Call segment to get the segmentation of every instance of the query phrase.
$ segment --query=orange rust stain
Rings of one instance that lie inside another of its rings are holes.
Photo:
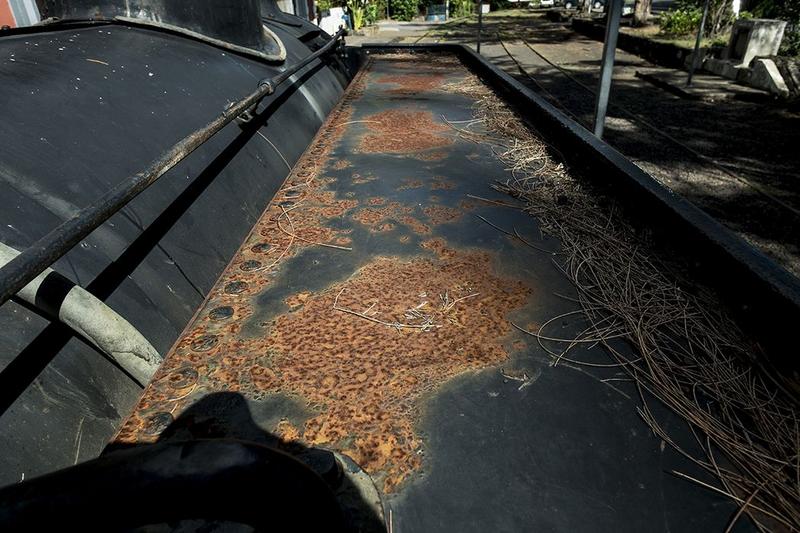
[[[396,87],[384,91],[392,94],[413,95],[434,90],[440,88],[443,83],[444,77],[444,73],[425,73],[421,74],[384,75],[376,79],[378,83],[395,85]]]
[[[373,175],[369,175],[363,176],[355,172],[352,176],[351,182],[354,184],[363,184],[368,183],[377,179],[377,177]]]
[[[463,214],[462,210],[439,205],[431,205],[423,208],[423,211],[431,223],[435,225],[444,224],[460,218]]]
[[[120,428],[114,441],[122,443],[153,442],[164,428],[164,420],[181,411],[196,396],[208,390],[239,390],[239,376],[247,361],[247,352],[240,347],[244,343],[236,338],[245,320],[254,313],[248,297],[261,292],[272,282],[276,268],[301,249],[332,241],[336,243],[350,242],[343,230],[333,230],[322,223],[325,219],[340,216],[358,204],[357,200],[334,200],[334,194],[324,189],[335,179],[318,175],[329,159],[332,149],[345,130],[336,126],[352,117],[352,102],[363,93],[367,68],[356,77],[260,218],[226,270],[212,289],[206,303],[165,359],[146,389],[135,411]],[[198,378],[193,386],[176,390],[173,385],[176,373],[181,373],[187,365],[196,371]],[[227,373],[219,373],[213,369],[227,368]],[[212,373],[215,381],[213,385],[208,382]],[[256,370],[254,378],[262,379]]]
[[[527,348],[528,344],[523,341],[519,340],[515,340],[512,344],[512,349],[515,351],[521,351]]]
[[[441,181],[436,181],[430,185],[430,190],[454,190],[457,186],[453,182],[444,180],[439,180]]]
[[[449,129],[434,120],[431,112],[425,111],[401,110],[393,109],[370,115],[368,119],[367,128],[370,132],[362,138],[358,150],[365,153],[379,153],[412,154],[449,145],[453,142],[451,138],[441,134]]]
[[[418,234],[427,234],[431,232],[431,228],[426,224],[422,222],[415,217],[410,215],[405,215],[397,218],[397,220],[410,228],[414,232]]]
[[[372,197],[367,200],[367,204],[373,206],[382,205],[385,203],[385,199],[380,197]]]
[[[463,210],[469,210],[474,209],[482,205],[486,205],[481,202],[470,198],[462,200],[459,204],[459,207]]]
[[[503,339],[513,331],[505,316],[526,304],[531,290],[518,280],[496,274],[489,253],[452,249],[441,239],[429,239],[420,245],[433,255],[406,260],[396,257],[378,257],[360,268],[352,277],[318,294],[300,293],[284,299],[290,311],[264,325],[264,336],[240,336],[243,320],[254,313],[250,299],[273,281],[275,269],[301,249],[323,243],[349,243],[348,231],[326,227],[325,220],[346,215],[378,229],[391,227],[390,218],[421,234],[431,229],[413,216],[414,208],[397,203],[359,208],[357,199],[338,199],[327,187],[334,179],[318,175],[329,159],[332,145],[344,129],[329,126],[346,122],[351,115],[350,103],[364,86],[360,74],[293,171],[215,287],[204,307],[173,349],[146,390],[134,414],[126,421],[117,437],[117,442],[150,442],[156,439],[165,419],[176,416],[200,394],[220,390],[236,391],[256,397],[264,393],[283,393],[306,401],[312,416],[299,428],[284,420],[270,429],[284,441],[324,446],[345,452],[367,470],[385,492],[392,492],[422,464],[423,442],[415,430],[424,397],[457,375],[498,365],[508,358]],[[433,122],[431,114],[412,112],[379,116],[413,123],[413,127],[400,126],[406,141],[392,141],[396,124],[371,128],[361,145],[392,146],[388,153],[408,153],[448,145],[451,140],[436,133],[447,129]],[[427,215],[432,221],[454,216],[455,210],[433,208]],[[377,178],[353,174],[352,182]]]
[[[396,257],[378,258],[360,269],[354,277],[306,300],[302,308],[276,318],[268,337],[252,340],[244,347],[252,355],[242,368],[250,368],[253,385],[262,391],[288,393],[302,398],[318,409],[301,430],[301,441],[307,445],[331,447],[349,455],[376,479],[385,492],[393,492],[411,472],[420,467],[423,443],[414,430],[423,394],[434,391],[446,381],[459,374],[498,365],[508,357],[500,339],[512,331],[505,314],[524,305],[530,290],[517,280],[500,277],[493,271],[489,254],[448,248],[442,240],[431,240],[425,246],[436,251],[436,257],[403,261]],[[333,308],[338,296],[337,307],[352,310],[389,324],[433,324],[429,330],[389,326]],[[241,369],[220,368],[215,371],[224,375]],[[259,358],[262,353],[272,354],[267,362]]]
[[[291,308],[296,308],[302,306],[306,301],[312,294],[311,292],[307,291],[302,291],[304,292],[297,293],[290,296],[285,299],[285,303]]]
[[[399,216],[408,214],[413,212],[413,208],[398,202],[392,202],[381,207],[368,207],[357,210],[352,216],[353,219],[365,225],[373,225],[383,220],[390,218],[398,218]]]
[[[422,180],[416,179],[413,180],[407,179],[403,181],[403,184],[396,190],[405,190],[419,188],[423,187],[424,183]]]
[[[463,73],[464,65],[455,57],[427,52],[417,53],[409,53],[382,54],[381,60],[386,62],[390,68],[399,69],[410,69],[416,72],[435,72],[444,71],[448,72],[459,71]]]
[[[330,167],[336,170],[341,170],[350,167],[351,165],[350,161],[349,161],[345,159],[339,159]]]
[[[286,420],[280,420],[276,429],[276,436],[285,443],[297,442],[301,437],[301,433],[296,427]]]
[[[365,207],[357,210],[350,216],[356,221],[367,226],[370,231],[379,231],[379,223],[390,219],[401,223],[416,233],[421,234],[428,234],[431,230],[430,226],[424,223],[414,216],[414,208],[397,202],[393,202],[379,207]]]
[[[423,153],[417,154],[416,153],[415,158],[423,161],[439,161],[447,157],[448,152],[441,150],[436,150],[427,152]]]

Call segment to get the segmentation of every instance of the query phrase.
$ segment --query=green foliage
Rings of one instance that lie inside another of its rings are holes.
[[[680,36],[696,34],[702,17],[702,11],[706,0],[678,0],[676,8],[661,15],[660,24],[662,33],[671,36]],[[704,37],[711,38],[727,33],[735,20],[731,0],[710,0],[708,15],[704,29]]]
[[[366,5],[365,20],[365,24],[368,25],[374,24],[380,17],[380,16],[383,13],[379,10],[380,5],[376,2],[371,2]]]
[[[367,5],[367,0],[347,0],[347,6],[352,17],[353,30],[357,30],[363,27]]]
[[[474,11],[474,2],[471,0],[450,0],[450,17],[453,18],[465,17],[471,15]]]
[[[697,8],[680,8],[671,10],[664,13],[660,16],[659,21],[660,30],[662,34],[670,36],[681,36],[690,34],[696,32],[699,26],[702,16],[702,11]]]
[[[367,6],[366,19],[366,24],[373,24],[386,17],[387,4],[385,0],[369,0]]]
[[[490,7],[490,11],[496,11],[504,9],[507,9],[511,7],[517,7],[518,5],[513,4],[507,0],[488,0]]]
[[[711,40],[710,46],[718,48],[723,48],[727,47],[729,40],[729,36],[718,36]]]
[[[390,7],[391,5],[391,10],[392,18],[403,21],[411,21],[418,13],[418,0],[391,0]]]

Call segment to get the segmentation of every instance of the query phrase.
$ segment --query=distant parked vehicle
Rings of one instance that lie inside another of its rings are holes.
[[[574,9],[578,7],[578,1],[576,0],[555,0],[553,5],[557,6],[562,7],[566,9]]]
[[[539,7],[554,7],[555,5],[555,0],[540,0],[539,5]]]
[[[605,6],[606,2],[605,0],[591,0],[591,5],[593,10],[603,10],[604,6]],[[578,7],[582,9],[585,5],[585,1],[583,0],[578,0]]]

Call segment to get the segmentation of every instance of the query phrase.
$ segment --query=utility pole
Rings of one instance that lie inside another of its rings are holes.
[[[607,16],[605,37],[603,51],[599,87],[597,94],[595,109],[594,133],[598,138],[602,138],[610,93],[610,88],[612,79],[615,56],[615,52],[619,31],[623,0],[610,0],[610,8]]]
[[[694,48],[692,63],[687,80],[686,86],[689,87],[691,86],[694,73],[700,65],[700,55],[699,50],[707,18],[709,8],[710,0],[705,0],[704,8]]]

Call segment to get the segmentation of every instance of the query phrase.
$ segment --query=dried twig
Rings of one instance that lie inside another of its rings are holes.
[[[289,210],[286,210],[284,206],[280,206],[282,210],[282,216],[277,218],[276,223],[279,229],[288,236],[307,243],[324,247],[347,251],[352,251],[352,247],[348,247],[318,242],[304,238],[296,234],[292,221],[289,215]],[[282,217],[284,217],[289,221],[291,232],[283,228],[279,222]],[[296,205],[291,208],[294,209],[300,207]]]
[[[732,322],[719,311],[720,305],[710,296],[684,282],[649,250],[648,243],[613,209],[608,209],[595,191],[590,192],[569,175],[565,167],[551,158],[552,148],[540,139],[498,98],[474,76],[461,83],[450,84],[446,90],[470,95],[475,101],[473,125],[483,128],[481,132],[450,126],[470,141],[488,143],[510,172],[510,179],[493,187],[525,202],[524,211],[537,218],[543,234],[559,239],[561,247],[553,262],[576,287],[579,310],[572,313],[583,317],[588,325],[572,338],[548,335],[543,330],[556,319],[547,322],[535,333],[513,326],[535,337],[554,360],[592,367],[620,367],[636,384],[642,396],[641,416],[653,432],[699,467],[720,479],[721,489],[682,472],[677,475],[730,498],[740,506],[731,525],[745,512],[761,530],[766,519],[800,531],[800,426],[796,402],[762,369],[754,365],[750,345]],[[689,454],[659,426],[647,407],[644,391],[656,397],[690,425],[703,454]],[[612,364],[591,363],[564,357],[576,345],[602,345],[615,360]],[[483,221],[508,235],[520,239],[520,234],[502,229],[482,217]],[[620,349],[623,340],[634,353]]]

